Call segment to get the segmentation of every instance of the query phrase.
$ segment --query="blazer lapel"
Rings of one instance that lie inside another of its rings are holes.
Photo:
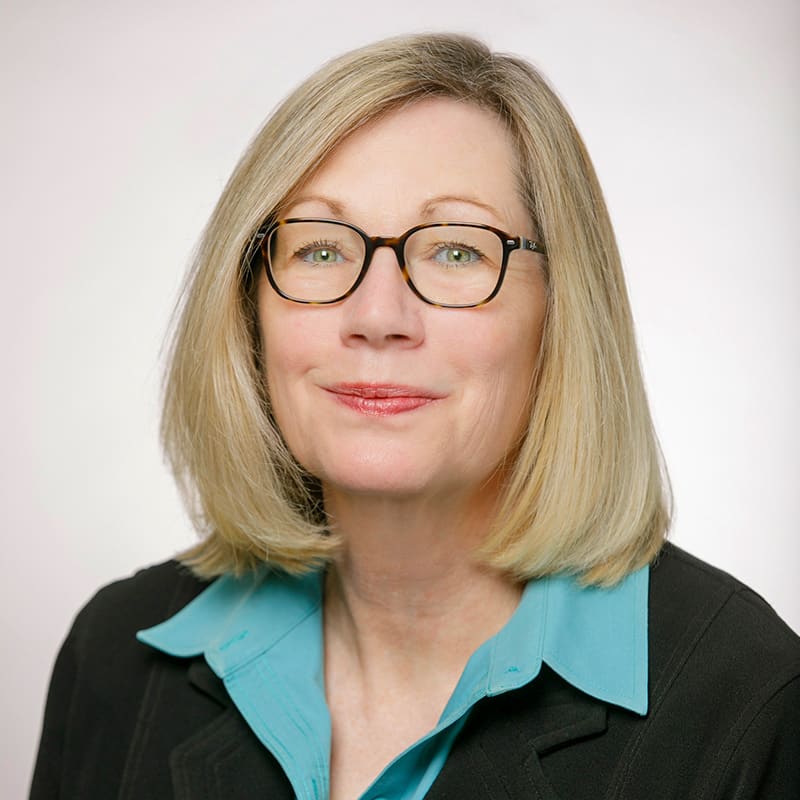
[[[175,800],[248,800],[254,796],[266,800],[293,800],[294,796],[290,783],[275,759],[256,737],[233,704],[222,682],[202,660],[194,660],[189,668],[188,677],[193,686],[218,702],[221,708],[220,715],[172,750],[169,761]]]
[[[543,770],[540,758],[555,749],[568,746],[586,738],[603,734],[607,727],[607,708],[604,703],[580,692],[543,665],[541,674],[525,688],[482,701],[472,710],[470,718],[456,742],[444,767],[428,794],[426,800],[454,800],[466,797],[490,797],[494,800],[559,800]]]
[[[541,674],[526,687],[480,701],[473,709],[444,766],[427,795],[426,800],[462,800],[466,797],[486,797],[495,800],[558,800],[539,759],[554,750],[575,745],[578,741],[603,734],[607,726],[607,705],[580,692],[543,665]],[[269,800],[293,800],[294,793],[281,767],[250,729],[230,699],[223,684],[202,659],[195,659],[174,674],[176,682],[157,680],[159,691],[148,692],[140,719],[151,731],[155,729],[168,738],[178,719],[184,733],[173,738],[169,749],[168,777],[175,800],[250,800],[253,796]],[[152,786],[152,775],[145,769],[131,769],[129,779],[124,781],[128,797],[166,797],[166,790],[153,795],[145,786]],[[142,744],[134,747],[130,762],[153,766],[158,751]],[[202,713],[193,721],[185,715],[198,706],[184,693],[200,693],[206,698]]]

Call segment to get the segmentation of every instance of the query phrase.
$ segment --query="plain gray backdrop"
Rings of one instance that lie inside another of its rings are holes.
[[[340,0],[334,3],[220,2],[138,2],[0,0],[2,315],[1,453],[4,562],[1,611],[4,646],[1,795],[19,798],[27,789],[51,663],[75,613],[97,587],[140,566],[165,559],[194,540],[156,443],[161,345],[183,272],[197,238],[239,154],[263,118],[293,86],[331,56],[389,34],[453,29],[482,36],[494,49],[516,52],[543,68],[575,116],[605,189],[623,255],[653,410],[674,484],[677,508],[674,541],[736,575],[762,593],[795,628],[799,628],[798,545],[800,282],[798,278],[800,7],[794,0],[673,0],[669,3],[635,0],[498,0],[490,4],[433,0],[392,3]]]

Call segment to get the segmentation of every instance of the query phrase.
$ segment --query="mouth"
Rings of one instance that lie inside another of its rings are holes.
[[[360,413],[372,416],[390,416],[410,412],[431,404],[443,398],[443,394],[424,388],[406,385],[374,383],[338,383],[323,387],[336,401],[349,408]]]

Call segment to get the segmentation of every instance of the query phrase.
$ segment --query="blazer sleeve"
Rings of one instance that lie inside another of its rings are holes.
[[[138,571],[134,576],[110,584],[99,590],[78,613],[56,659],[48,692],[39,746],[30,789],[30,800],[48,800],[96,797],[106,799],[117,795],[138,721],[139,709],[155,663],[165,663],[152,649],[136,641],[135,632],[162,621],[178,611],[207,586],[174,560]]]
[[[77,676],[76,635],[74,625],[59,651],[52,674],[46,702],[44,718],[38,753],[35,764],[30,793],[30,800],[54,800],[61,797],[62,776],[64,767],[64,751],[68,730],[73,719],[72,708]]]
[[[774,798],[800,797],[800,676],[796,674],[779,688],[747,723],[733,728],[731,733],[734,743],[716,791],[712,796],[726,800],[770,800]]]

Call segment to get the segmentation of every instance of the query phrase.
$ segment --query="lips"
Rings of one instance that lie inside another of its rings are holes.
[[[406,385],[375,383],[337,383],[323,388],[333,395],[336,401],[355,411],[372,416],[388,416],[410,412],[428,405],[442,398],[443,394],[424,388]]]

